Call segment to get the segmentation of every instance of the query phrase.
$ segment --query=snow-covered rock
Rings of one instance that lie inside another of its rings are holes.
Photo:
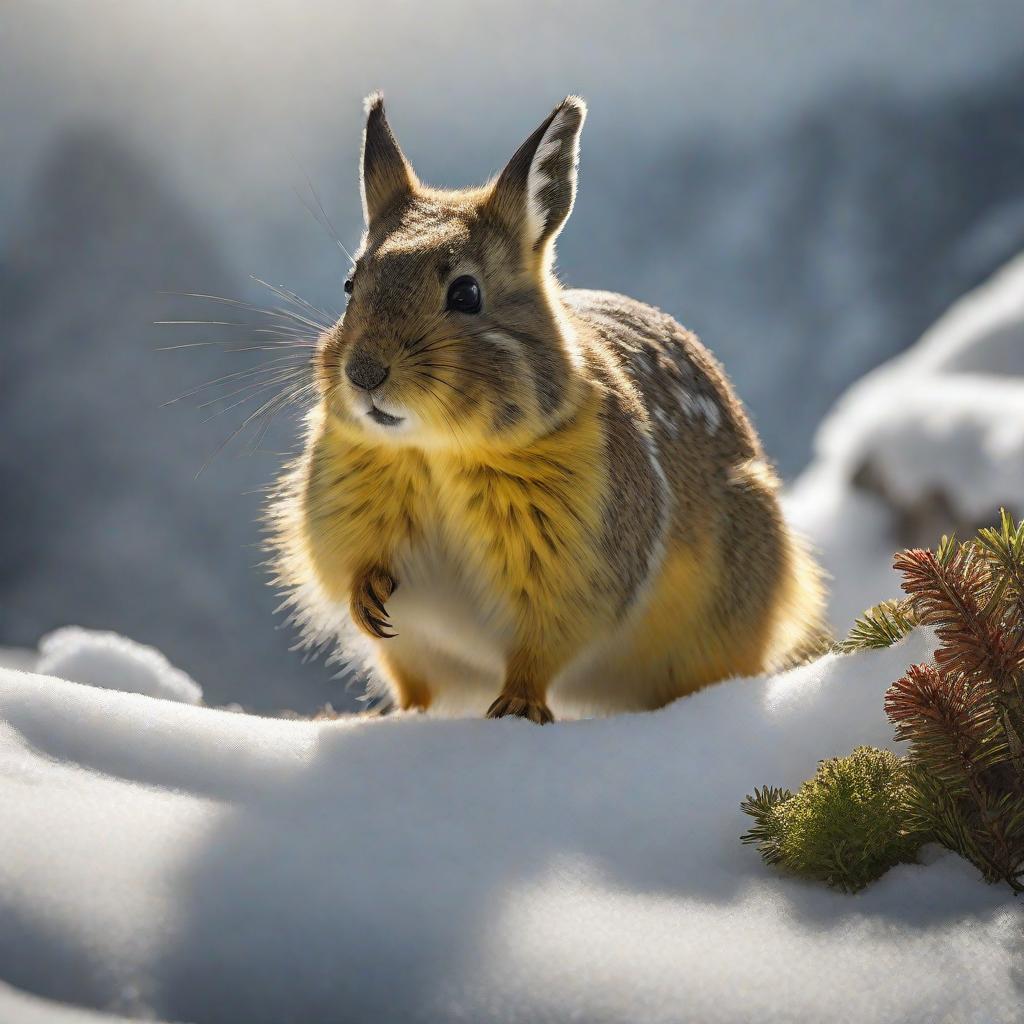
[[[89,685],[197,705],[202,699],[202,688],[184,672],[172,665],[160,651],[112,632],[89,630],[74,626],[62,628],[44,636],[40,642],[40,655],[33,669],[38,673]]]
[[[847,391],[817,431],[814,460],[785,497],[789,517],[815,544],[832,579],[832,620],[843,631],[864,608],[899,593],[898,581],[890,566],[893,552],[905,546],[934,546],[943,532],[965,533],[997,521],[1000,505],[1024,516],[1024,254],[989,281],[959,301],[915,346],[870,374]]]
[[[1006,887],[986,886],[969,864],[945,852],[929,864],[900,866],[856,897],[785,877],[738,840],[749,824],[738,803],[757,784],[797,785],[819,760],[865,742],[892,746],[882,706],[883,689],[912,662],[930,657],[931,637],[919,631],[892,649],[824,660],[776,678],[728,681],[653,713],[538,727],[520,721],[444,720],[412,715],[316,722],[257,718],[0,669],[0,980],[34,996],[127,1016],[212,1024],[296,1021],[549,1022],[906,1022],[1019,1020],[1020,910]],[[81,1019],[53,1016],[32,999],[33,1021]]]
[[[959,300],[938,323],[923,335],[911,359],[919,368],[937,373],[973,373],[1024,376],[1024,253],[1005,266],[987,282]]]

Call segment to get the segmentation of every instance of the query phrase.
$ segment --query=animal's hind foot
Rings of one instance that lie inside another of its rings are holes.
[[[532,700],[501,694],[491,705],[487,712],[486,718],[521,717],[540,725],[554,723],[554,716],[546,704],[541,701]]]

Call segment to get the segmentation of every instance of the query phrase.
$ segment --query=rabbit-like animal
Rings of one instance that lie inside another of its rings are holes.
[[[780,513],[776,477],[721,368],[696,337],[663,312],[617,294],[561,288],[552,271],[554,243],[573,207],[584,102],[571,96],[554,108],[493,181],[479,188],[446,192],[421,184],[386,121],[382,98],[367,99],[361,180],[366,229],[346,290],[350,296],[342,319],[321,337],[316,358],[318,401],[309,418],[304,452],[283,478],[270,508],[278,578],[287,588],[308,639],[339,637],[350,622],[369,638],[374,678],[399,707],[552,721],[552,709],[585,715],[655,708],[717,680],[777,668],[813,646],[823,633],[823,592],[819,570]]]

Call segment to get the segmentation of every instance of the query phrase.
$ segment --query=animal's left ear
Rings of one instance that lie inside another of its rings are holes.
[[[571,212],[575,197],[580,134],[586,114],[586,105],[579,97],[571,96],[563,100],[517,151],[496,181],[490,202],[498,215],[521,233],[525,249],[537,254],[548,250]]]

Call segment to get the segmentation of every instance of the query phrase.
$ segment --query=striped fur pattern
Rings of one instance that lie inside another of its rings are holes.
[[[781,517],[774,473],[720,366],[694,336],[656,309],[616,294],[562,289],[552,271],[554,241],[573,208],[584,104],[574,96],[564,100],[524,143],[495,181],[475,190],[443,191],[420,184],[387,123],[381,98],[368,100],[362,174],[366,229],[355,263],[346,314],[320,341],[317,364],[320,400],[310,416],[304,452],[282,480],[270,508],[278,572],[308,640],[361,636],[376,691],[402,707],[550,721],[553,714],[593,714],[653,708],[722,678],[777,667],[822,631],[822,590],[816,565]],[[479,283],[480,311],[460,312],[445,304],[451,282],[468,277]]]

